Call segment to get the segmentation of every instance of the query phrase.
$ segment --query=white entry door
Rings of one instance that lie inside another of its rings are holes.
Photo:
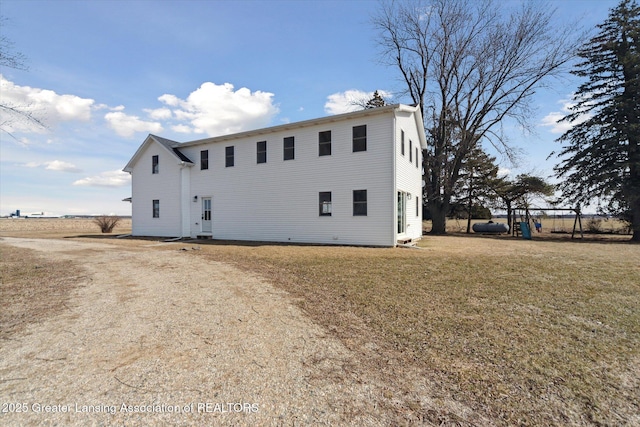
[[[406,215],[406,192],[397,192],[397,235],[406,234],[406,226],[407,222]]]
[[[209,196],[202,199],[202,233],[212,233],[212,216],[211,218],[212,210],[212,200]]]

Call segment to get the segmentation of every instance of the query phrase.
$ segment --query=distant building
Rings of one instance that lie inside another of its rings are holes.
[[[420,238],[422,234],[422,149],[427,146],[419,108],[398,104],[223,136],[181,143],[152,135],[146,138],[123,170],[132,174],[132,233],[137,236],[200,237],[229,240],[387,246]]]

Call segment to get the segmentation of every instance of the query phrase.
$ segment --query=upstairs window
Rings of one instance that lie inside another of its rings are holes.
[[[290,137],[285,137],[283,141],[283,149],[284,153],[283,158],[285,160],[291,160],[295,158],[295,144],[294,137],[292,136]]]
[[[152,158],[152,174],[158,174],[159,172],[159,156],[157,155],[153,155]]]
[[[234,165],[234,146],[229,146],[225,148],[225,167],[233,167]]]
[[[200,153],[200,169],[203,170],[207,170],[209,166],[208,158],[208,150],[201,150]]]
[[[416,166],[416,168],[418,168],[419,160],[419,152],[417,146],[415,149]]]
[[[160,204],[158,199],[152,201],[152,214],[153,218],[159,218]]]
[[[267,159],[267,142],[265,141],[259,141],[261,142],[257,142],[257,162],[258,164],[262,163],[266,163]]]
[[[324,131],[319,133],[319,156],[331,155],[331,131]]]
[[[360,126],[354,126],[352,131],[353,139],[353,152],[367,151],[367,125],[362,125]]]
[[[367,190],[353,190],[353,216],[367,216]]]
[[[331,216],[332,210],[332,192],[319,192],[319,216]]]
[[[409,144],[409,159],[411,163],[413,161],[412,154],[413,149],[412,145],[412,141],[410,139]]]
[[[405,153],[405,134],[403,130],[401,130],[401,153],[404,157]]]

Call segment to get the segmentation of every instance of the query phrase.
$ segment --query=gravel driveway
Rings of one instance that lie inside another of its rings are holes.
[[[23,332],[0,344],[0,425],[385,425],[389,421],[374,403],[371,380],[362,377],[354,378],[356,359],[340,342],[307,318],[290,300],[289,296],[262,280],[228,265],[204,260],[192,249],[181,244],[147,242],[141,247],[71,240],[3,238],[0,243],[36,250],[48,258],[73,261],[85,271],[64,312],[42,323],[32,324]]]

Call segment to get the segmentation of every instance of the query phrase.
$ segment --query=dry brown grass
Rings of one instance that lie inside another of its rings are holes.
[[[422,421],[446,425],[496,424],[503,425],[640,425],[640,246],[616,241],[556,241],[450,236],[426,237],[415,250],[273,245],[213,241],[203,245],[193,255],[232,263],[270,279],[275,285],[287,291],[312,319],[340,338],[358,356],[361,366],[386,378],[389,388],[380,399],[380,405],[399,413],[409,422]],[[150,242],[133,239],[116,241],[126,247],[148,246]]]
[[[428,237],[422,243],[422,250],[276,246],[219,245],[206,247],[208,256],[235,263],[267,276],[298,299],[302,307],[317,321],[336,333],[343,341],[362,354],[363,363],[378,371],[382,360],[392,360],[406,366],[390,371],[397,378],[390,395],[401,396],[401,405],[417,419],[465,424],[450,413],[437,412],[398,375],[416,370],[434,382],[436,395],[430,401],[455,401],[463,403],[492,422],[501,425],[580,425],[584,424],[631,425],[639,422],[640,347],[640,246],[616,243],[532,242],[510,239],[492,239],[449,237]],[[377,346],[376,353],[366,350],[372,342]]]
[[[101,229],[91,218],[22,218],[18,219],[0,218],[0,236],[17,237],[60,238],[75,234],[101,234]],[[122,218],[113,230],[113,234],[126,234],[131,233],[131,218]]]
[[[53,262],[38,256],[31,250],[18,248],[6,245],[0,245],[0,306],[0,339],[9,339],[16,333],[21,331],[30,324],[40,322],[68,308],[67,303],[71,292],[77,285],[78,277],[81,273],[79,269],[69,262]]]
[[[618,235],[629,239],[631,234],[627,224],[617,219],[607,219],[599,217],[584,216],[582,219],[583,232],[589,235],[594,233]],[[552,215],[545,218],[536,217],[542,223],[542,234],[534,233],[534,237],[547,238],[555,234],[567,234],[571,234],[574,226],[575,218],[571,217],[562,217],[556,218]],[[456,234],[466,233],[467,219],[447,219],[447,232]],[[423,221],[423,231],[431,231],[431,221]],[[494,218],[492,221],[507,224],[506,218]],[[480,223],[486,223],[488,220],[472,220],[471,224]],[[576,232],[579,233],[579,227],[576,227]]]

